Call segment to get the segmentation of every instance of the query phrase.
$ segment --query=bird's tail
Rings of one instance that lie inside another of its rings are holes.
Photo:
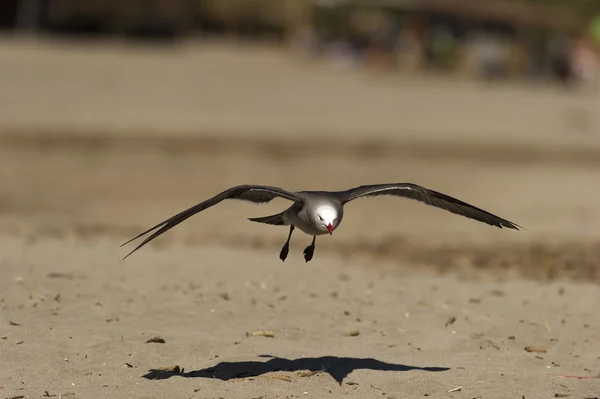
[[[248,220],[260,223],[263,223],[272,225],[276,225],[280,226],[284,225],[283,216],[283,212],[278,214],[269,216],[254,218],[248,218]]]

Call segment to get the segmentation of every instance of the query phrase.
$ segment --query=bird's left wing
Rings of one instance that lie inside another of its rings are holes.
[[[432,190],[427,189],[418,185],[409,183],[397,183],[395,184],[383,184],[362,186],[335,193],[343,204],[355,199],[365,197],[371,197],[387,195],[403,197],[419,201],[431,206],[437,207],[453,213],[501,228],[509,228],[518,230],[523,227],[492,214],[484,210],[442,193]]]
[[[295,193],[287,191],[278,187],[255,185],[241,185],[229,189],[222,192],[163,221],[121,245],[121,247],[137,239],[158,228],[160,228],[148,237],[126,256],[125,259],[150,241],[162,234],[194,215],[227,199],[235,199],[247,201],[255,203],[266,203],[277,197],[289,200],[295,202],[304,201],[301,197]]]

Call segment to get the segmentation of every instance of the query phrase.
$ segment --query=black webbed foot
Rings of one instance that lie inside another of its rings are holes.
[[[304,249],[304,253],[303,251],[305,261],[308,262],[311,260],[312,260],[314,253],[314,249],[315,249],[314,245],[310,245]]]
[[[280,257],[281,261],[285,261],[288,255],[289,251],[289,244],[287,241],[282,248],[280,252],[279,259]]]
[[[309,246],[304,249],[304,258],[306,262],[308,262],[313,258],[315,247],[316,236],[313,236],[313,238],[312,242]]]
[[[292,234],[295,228],[293,224],[292,226],[291,224],[287,240],[286,241],[280,252],[279,258],[283,261],[287,258],[289,251],[289,245],[291,237]]]

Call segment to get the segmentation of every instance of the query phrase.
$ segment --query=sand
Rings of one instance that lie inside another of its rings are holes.
[[[311,102],[284,100],[285,123],[299,125],[304,135],[274,134],[279,128],[263,103],[237,100],[210,123],[187,111],[150,112],[165,99],[140,105],[149,96],[143,90],[122,100],[120,116],[104,106],[82,117],[70,96],[70,107],[47,109],[50,84],[82,91],[79,85],[68,86],[81,69],[40,75],[40,61],[50,68],[78,51],[48,47],[32,53],[30,45],[3,43],[0,53],[13,55],[0,68],[21,65],[10,84],[14,104],[3,108],[0,147],[0,397],[127,398],[279,398],[300,397],[415,398],[592,398],[600,396],[600,312],[600,267],[600,189],[590,182],[600,181],[600,171],[593,133],[551,150],[572,131],[551,130],[549,145],[534,128],[528,140],[491,134],[494,130],[448,140],[447,149],[432,137],[444,127],[425,115],[411,115],[398,131],[405,132],[420,120],[428,136],[393,135],[393,107],[385,104],[386,119],[371,109],[363,113],[364,123],[391,137],[363,132],[356,113],[338,111],[336,119],[354,142],[348,145]],[[313,261],[305,264],[301,253],[311,238],[295,233],[287,262],[282,263],[277,255],[288,231],[252,223],[243,218],[270,214],[286,206],[285,200],[262,206],[230,201],[199,215],[124,261],[128,249],[118,245],[145,228],[229,186],[248,182],[281,185],[291,189],[341,189],[373,181],[410,181],[454,195],[526,227],[520,232],[497,229],[410,201],[390,197],[349,204],[342,226],[330,237],[319,238]],[[550,89],[501,88],[470,93],[473,99],[515,99],[539,96],[543,106],[505,130],[525,132],[531,126],[543,127],[543,112],[569,109],[571,102]],[[277,90],[274,85],[319,76],[321,81],[302,84],[308,94],[333,75],[314,66],[300,67],[288,60],[277,64],[285,78],[260,81],[266,92]],[[107,58],[125,71],[118,79],[137,76],[139,87],[151,87],[151,79],[133,74],[140,57],[161,58],[159,49],[127,58],[116,50],[100,49],[79,60],[85,64]],[[221,50],[208,58],[215,75],[243,55],[254,72],[269,63],[243,52]],[[394,93],[404,103],[448,96],[448,81],[438,92],[427,80],[414,82],[409,95]],[[493,107],[471,119],[459,112],[454,126],[494,126]],[[346,78],[351,88],[374,100],[376,83]],[[81,104],[103,104],[103,91],[94,89]],[[241,85],[259,85],[252,74],[231,83],[230,94]],[[301,121],[310,113],[323,142],[306,133],[313,128]],[[221,90],[195,95],[194,104],[207,103]],[[136,116],[135,108],[145,109],[152,118]],[[186,57],[172,64],[181,73]],[[158,336],[164,343],[146,342]],[[294,104],[311,104],[300,110]]]
[[[4,395],[38,397],[46,392],[77,397],[187,397],[208,398],[343,397],[347,395],[364,398],[475,397],[496,398],[517,397],[536,398],[564,394],[580,398],[598,395],[598,379],[569,379],[554,374],[590,377],[598,375],[598,286],[593,284],[476,281],[415,275],[409,266],[394,265],[403,271],[402,276],[381,274],[364,262],[341,261],[335,257],[320,253],[312,263],[304,264],[296,250],[284,265],[272,253],[209,245],[196,248],[169,247],[169,251],[146,251],[124,264],[120,261],[115,240],[46,240],[32,245],[17,239],[3,239],[2,340],[3,367],[0,373]],[[249,335],[261,329],[274,332],[274,338]],[[525,346],[542,346],[548,353],[526,352]],[[176,365],[183,369],[178,374],[158,370]],[[165,344],[145,342],[155,336],[164,338]],[[461,392],[446,393],[462,385]]]

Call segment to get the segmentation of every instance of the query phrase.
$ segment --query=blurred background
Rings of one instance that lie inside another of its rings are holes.
[[[126,2],[99,0],[80,2],[73,0],[7,0],[2,3],[0,26],[7,31],[41,35],[174,41],[186,40],[192,37],[226,37],[246,41],[268,42],[310,55],[330,57],[347,66],[361,65],[382,70],[439,71],[458,76],[475,76],[487,79],[517,77],[537,80],[550,77],[566,83],[575,79],[588,81],[593,79],[600,36],[600,4],[594,0],[492,0],[483,2],[468,0],[239,0],[182,0],[172,1],[150,0],[134,0]]]
[[[85,0],[3,0],[0,4],[0,215],[5,233],[24,236],[33,241],[43,236],[125,240],[132,234],[233,185],[247,183],[279,185],[291,190],[345,189],[356,185],[385,182],[412,182],[453,195],[526,227],[525,233],[500,230],[404,200],[386,197],[350,205],[342,228],[317,249],[348,257],[434,266],[441,271],[490,268],[531,277],[597,279],[600,259],[600,156],[598,75],[600,50],[600,1],[594,0],[204,0]],[[155,247],[176,240],[190,244],[214,243],[272,250],[274,261],[287,231],[247,222],[244,218],[277,212],[288,204],[278,201],[261,208],[235,203],[211,209],[157,240]],[[311,239],[295,237],[298,252]]]

